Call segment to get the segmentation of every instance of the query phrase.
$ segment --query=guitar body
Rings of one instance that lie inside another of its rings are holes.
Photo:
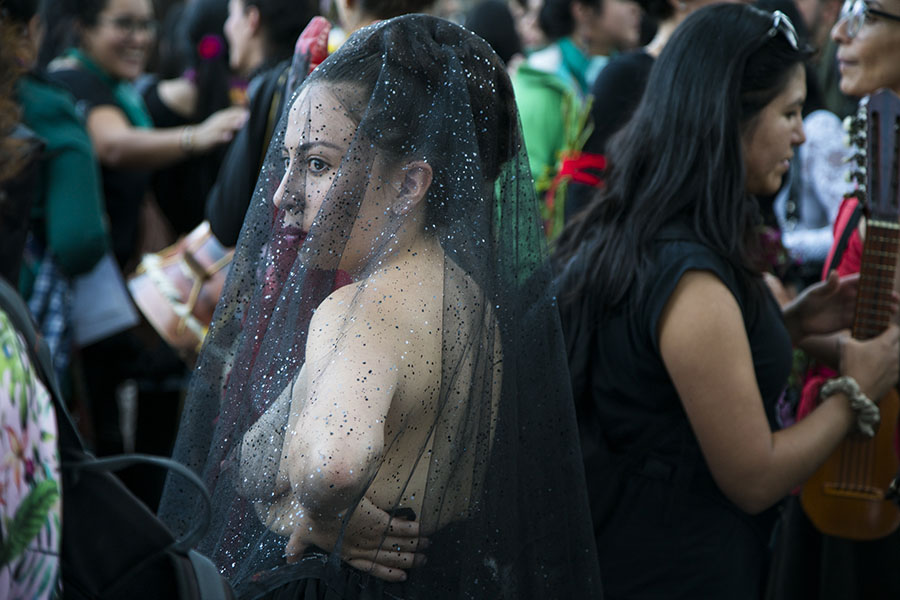
[[[887,536],[900,526],[900,508],[885,497],[899,467],[893,444],[900,403],[895,389],[879,402],[881,419],[873,439],[854,432],[848,435],[824,464],[805,484],[801,496],[801,504],[814,525],[825,534],[853,540],[872,540]],[[882,333],[894,318],[889,309],[893,290],[900,243],[900,135],[900,98],[891,91],[881,90],[869,98],[866,108],[865,149],[861,157],[864,177],[858,196],[865,209],[866,233],[861,261],[860,276],[852,335],[857,339],[870,339]]]
[[[879,402],[882,420],[873,439],[856,434],[847,437],[828,460],[805,484],[801,496],[801,503],[804,510],[818,530],[832,536],[855,540],[872,540],[887,536],[900,527],[900,509],[892,502],[885,500],[885,494],[900,465],[893,446],[894,432],[900,412],[900,397],[895,389]]]

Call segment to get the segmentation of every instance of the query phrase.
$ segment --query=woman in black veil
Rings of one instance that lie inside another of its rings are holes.
[[[489,598],[597,598],[601,595],[562,339],[553,299],[547,292],[550,274],[511,87],[501,61],[480,38],[447,21],[415,14],[363,28],[309,76],[294,98],[272,142],[236,252],[234,263],[191,385],[175,455],[205,478],[214,499],[213,525],[199,549],[214,559],[242,597]],[[171,479],[161,505],[162,516],[178,531],[184,530],[196,498]]]

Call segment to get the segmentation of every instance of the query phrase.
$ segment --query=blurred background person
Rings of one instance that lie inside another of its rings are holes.
[[[465,27],[487,41],[505,64],[509,65],[514,56],[522,56],[523,48],[510,9],[510,3],[504,0],[481,0],[468,11],[465,22]]]
[[[525,144],[537,193],[542,197],[550,188],[557,171],[561,155],[582,149],[581,133],[586,119],[585,100],[595,79],[613,53],[635,47],[639,39],[640,10],[637,3],[627,0],[546,0],[540,11],[540,26],[551,42],[546,48],[532,53],[512,76],[523,129]],[[551,238],[562,225],[562,205],[544,206],[544,217]]]
[[[584,144],[580,158],[586,155],[603,156],[595,165],[603,164],[610,158],[606,156],[606,144],[610,137],[627,123],[641,99],[651,67],[680,23],[697,9],[713,3],[717,0],[637,0],[648,19],[656,23],[656,34],[645,47],[622,53],[611,58],[608,65],[601,71],[591,89],[593,100],[590,119],[587,123],[591,132]],[[573,169],[563,168],[563,172],[571,172],[567,186],[561,190],[565,195],[564,217],[568,220],[588,204],[596,188],[602,186],[602,168],[590,167],[585,170],[587,175],[594,178],[590,183],[578,181]]]
[[[177,6],[178,22],[169,46],[178,49],[183,69],[178,77],[170,79],[151,77],[141,81],[139,88],[156,127],[180,127],[197,125],[217,111],[245,101],[243,80],[232,73],[229,64],[229,46],[224,36],[224,26],[228,13],[228,0],[193,0],[185,6]],[[226,148],[221,146],[212,151],[156,171],[153,175],[152,186],[159,205],[176,235],[188,233],[203,221],[206,198],[215,182]]]
[[[838,62],[836,56],[838,45],[830,36],[830,31],[835,24],[841,11],[843,0],[798,0],[796,4],[804,25],[809,33],[809,41],[815,52],[811,60],[815,70],[815,76],[822,94],[823,107],[843,119],[855,112],[858,99],[847,95],[840,88],[840,75]]]
[[[513,17],[519,37],[527,54],[547,45],[548,41],[539,24],[539,15],[543,4],[543,0],[509,0],[509,9]]]
[[[228,149],[215,183],[206,199],[205,214],[214,235],[224,245],[230,247],[235,245],[249,204],[269,140],[286,101],[285,92],[291,58],[297,38],[318,10],[318,2],[312,0],[228,0],[228,14],[224,27],[230,68],[237,74],[249,81],[247,92],[249,105],[249,117]]]
[[[40,137],[43,148],[33,165],[37,180],[25,193],[32,193],[28,219],[23,222],[29,232],[24,248],[17,241],[21,267],[6,275],[7,279],[17,285],[49,347],[58,379],[67,386],[71,383],[68,372],[71,353],[73,320],[71,300],[71,286],[73,278],[89,272],[110,248],[104,211],[99,169],[90,140],[68,91],[50,80],[37,65],[38,52],[43,38],[44,24],[39,11],[39,0],[5,0],[4,5],[11,20],[18,24],[16,29],[20,66],[24,71],[16,86],[16,99],[21,109],[22,122]]]
[[[62,0],[47,4],[48,55],[59,53],[48,67],[51,77],[73,93],[101,167],[101,180],[115,263],[110,266],[111,271],[94,271],[83,297],[93,305],[113,300],[100,286],[109,285],[123,293],[109,310],[135,314],[120,277],[131,270],[142,252],[161,248],[167,241],[164,221],[160,219],[149,185],[153,170],[182,161],[228,142],[247,117],[243,108],[231,108],[215,113],[197,126],[155,128],[145,103],[132,84],[143,72],[158,29],[149,0]],[[156,454],[170,453],[184,379],[183,365],[152,331],[141,337],[127,326],[134,321],[122,320],[121,326],[83,338],[80,354],[85,392],[90,404],[96,451],[99,455],[121,453],[124,447],[118,402],[126,380],[137,382],[137,420],[134,450]],[[155,506],[162,483],[162,475],[133,473],[122,477],[151,508]],[[105,268],[102,259],[97,268]]]

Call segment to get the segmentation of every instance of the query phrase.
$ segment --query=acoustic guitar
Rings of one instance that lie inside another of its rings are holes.
[[[900,508],[887,499],[887,492],[898,469],[898,460],[893,449],[893,440],[900,404],[896,389],[880,400],[881,421],[872,439],[852,432],[802,488],[801,504],[816,528],[827,535],[856,540],[872,540],[891,534],[900,524]],[[888,309],[893,289],[900,236],[900,174],[900,99],[892,92],[883,89],[868,99],[864,129],[855,133],[865,135],[865,154],[857,159],[865,165],[864,176],[865,188],[854,194],[865,204],[866,232],[862,257],[856,309],[852,332],[854,339],[867,339],[877,336],[887,328],[892,317]]]

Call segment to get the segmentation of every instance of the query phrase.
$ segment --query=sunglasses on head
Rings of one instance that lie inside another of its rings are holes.
[[[773,38],[781,32],[794,50],[799,50],[799,38],[796,30],[792,22],[783,12],[777,10],[772,12],[773,18],[773,23],[771,27],[765,34],[765,38]]]

